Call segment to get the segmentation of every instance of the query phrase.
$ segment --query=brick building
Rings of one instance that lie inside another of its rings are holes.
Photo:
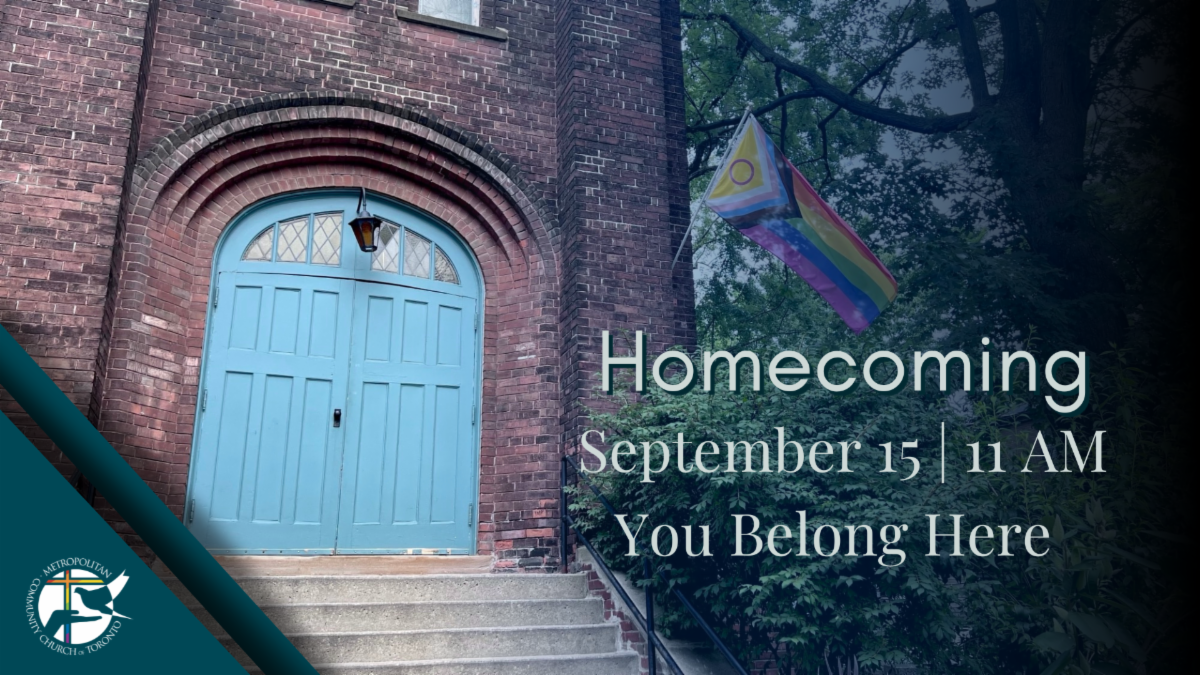
[[[688,216],[678,9],[674,0],[475,0],[62,0],[6,0],[0,17],[0,322],[39,361],[147,482],[212,550],[231,552],[389,552],[423,550],[493,554],[496,568],[551,566],[558,555],[558,458],[576,439],[597,380],[601,330],[644,329],[652,349],[693,341],[691,264],[670,265]],[[365,187],[370,210],[385,220],[379,251],[362,253],[346,226]],[[34,438],[44,438],[8,398],[1,408]],[[100,498],[96,505],[135,547],[138,540]],[[45,441],[46,455],[68,476],[73,467]]]

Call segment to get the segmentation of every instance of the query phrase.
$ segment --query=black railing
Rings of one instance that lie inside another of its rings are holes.
[[[578,540],[591,554],[597,565],[628,608],[635,621],[647,636],[647,656],[650,675],[657,675],[656,651],[661,651],[664,660],[675,675],[684,675],[680,667],[658,637],[654,627],[654,616],[652,583],[654,575],[661,579],[725,659],[739,675],[749,675],[715,632],[678,587],[673,585],[658,571],[652,571],[648,555],[639,543],[635,542],[636,550],[642,554],[646,615],[641,614],[599,552],[588,540],[570,514],[567,496],[568,470],[572,472],[577,482],[585,483],[612,517],[616,518],[617,514],[609,501],[585,475],[570,456],[563,456],[561,464],[560,487],[560,511],[561,515],[560,558],[563,571],[567,571],[568,551],[568,534],[573,530]]]

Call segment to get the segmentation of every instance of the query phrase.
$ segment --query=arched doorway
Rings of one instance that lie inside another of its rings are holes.
[[[370,209],[385,221],[376,253],[362,253],[344,223],[354,215],[357,192],[325,189],[268,199],[246,210],[226,229],[215,255],[185,516],[190,530],[215,553],[391,553],[433,549],[441,552],[472,553],[475,545],[475,503],[478,492],[481,279],[473,256],[452,231],[419,211],[374,195]]]

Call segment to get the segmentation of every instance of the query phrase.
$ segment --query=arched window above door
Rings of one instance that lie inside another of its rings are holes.
[[[290,209],[280,204],[270,208],[271,214],[279,219],[244,239],[238,262],[248,264],[247,271],[262,266],[282,273],[305,265],[313,274],[340,275],[334,268],[348,267],[367,270],[381,282],[391,277],[401,284],[404,278],[461,286],[460,263],[454,259],[463,257],[460,245],[441,234],[422,218],[404,217],[392,219],[384,218],[377,235],[378,249],[369,256],[358,252],[353,239],[342,234],[346,211],[318,210],[308,213],[297,213],[305,200],[297,200]],[[350,259],[362,255],[361,262],[353,264]],[[348,269],[348,276],[359,277]]]
[[[274,262],[312,264],[338,267],[340,263],[342,213],[326,213],[304,215],[275,223],[258,233],[242,253],[241,260],[249,262]],[[380,247],[372,254],[371,270],[399,274],[457,285],[461,282],[453,263],[441,247],[434,244],[427,238],[390,221],[384,221],[379,232]]]
[[[254,237],[243,253],[241,259],[245,261],[305,263],[337,267],[341,264],[342,212],[310,214],[285,220],[267,227]]]
[[[434,244],[427,238],[398,224],[384,220],[377,235],[380,245],[373,255],[371,264],[372,270],[399,274],[459,285],[459,277],[453,264],[442,248]]]

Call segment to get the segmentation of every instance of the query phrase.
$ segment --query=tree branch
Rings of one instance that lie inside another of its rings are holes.
[[[1034,4],[1030,2],[1019,2],[1015,0],[997,1],[997,14],[1000,26],[1003,70],[1000,85],[1000,98],[1017,102],[1026,120],[1036,120],[1038,112],[1037,90],[1040,79],[1041,42],[1037,17],[1033,15]]]
[[[698,178],[703,177],[715,171],[716,167],[710,166],[706,166],[689,173],[688,178],[689,183]]]
[[[786,157],[787,127],[788,122],[787,113],[787,104],[781,106],[781,116],[779,138],[780,136],[780,150]],[[785,97],[782,79],[782,74],[780,70],[776,69],[775,74],[775,81],[777,94],[779,98]]]
[[[842,108],[838,107],[832,112],[818,123],[818,127],[820,132],[822,145],[822,153],[821,158],[825,171],[825,178],[824,183],[828,183],[833,178],[829,161],[827,126],[828,122],[832,120]]]
[[[948,6],[959,35],[960,49],[969,83],[973,102],[976,107],[987,105],[990,99],[982,57],[973,18],[965,0],[948,0]]]
[[[1113,57],[1116,49],[1131,29],[1154,12],[1168,4],[1167,0],[1160,1],[1147,6],[1121,26],[1111,39],[1107,43],[1094,63],[1091,78],[1091,86],[1094,90],[1108,61]]]
[[[897,47],[859,80],[847,93],[852,96],[919,43],[934,38],[945,32],[954,29],[954,24],[949,23],[925,34],[919,34]],[[788,95],[752,111],[756,116],[770,111],[793,100],[804,98],[817,98],[822,97],[812,89]],[[687,133],[698,133],[736,125],[741,119],[740,115],[737,117],[687,128]],[[970,13],[973,19],[995,11],[997,3],[993,3],[977,8]]]
[[[715,146],[717,142],[716,138],[710,136],[699,142],[694,149],[693,156],[688,168],[689,176],[689,181],[697,175],[699,175],[700,170],[708,165],[712,150]]]
[[[922,41],[934,37],[948,28],[944,28],[927,35],[919,35],[894,49],[890,54],[859,80],[856,84],[848,93],[852,95],[856,94],[858,90],[864,86],[880,74],[902,56]]]
[[[745,65],[747,55],[749,51],[748,47],[739,43],[737,48],[738,56],[738,62],[736,68],[729,78],[723,91],[712,99],[703,110],[698,111],[701,116],[705,115],[706,113],[720,103],[732,88]]]
[[[801,91],[788,94],[751,111],[753,115],[758,116],[771,111],[791,101],[810,98],[821,98],[819,94],[810,88]],[[741,114],[737,117],[693,126],[686,129],[686,133],[700,133],[737,125],[741,118]]]
[[[806,92],[829,101],[853,114],[888,126],[924,134],[945,133],[962,129],[978,115],[975,110],[957,114],[931,117],[921,117],[883,108],[861,100],[833,85],[812,68],[794,62],[778,53],[731,16],[721,13],[697,14],[683,11],[682,18],[696,20],[717,20],[723,23],[767,62],[784,71],[805,81],[810,87]]]

